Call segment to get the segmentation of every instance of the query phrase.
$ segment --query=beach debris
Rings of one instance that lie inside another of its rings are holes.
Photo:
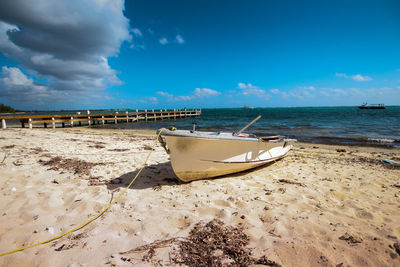
[[[53,250],[58,251],[67,250],[72,248],[78,244],[76,244],[74,243],[69,245],[63,244],[59,247]]]
[[[152,147],[149,145],[145,144],[143,147],[144,150],[152,150]]]
[[[108,151],[119,152],[125,152],[131,150],[127,148],[115,148],[113,149],[108,149]]]
[[[37,154],[46,151],[44,150],[40,147],[35,147],[37,148],[31,148],[31,150]]]
[[[15,192],[16,190],[16,188],[14,186],[11,190],[11,191]]]
[[[8,153],[4,153],[4,155],[3,159],[0,164],[0,165],[4,164],[5,161],[8,155]]]
[[[93,148],[100,149],[105,148],[105,146],[100,144],[97,144],[93,145],[88,145],[89,148]]]
[[[102,176],[94,177],[96,176],[93,176],[89,177],[88,187],[89,186],[103,185],[107,183],[107,181],[103,179],[105,178]]]
[[[266,195],[271,195],[272,194],[272,190],[265,190],[264,188],[265,194]]]
[[[395,259],[399,256],[397,254],[391,251],[390,253],[390,257],[393,259]]]
[[[160,185],[159,184],[155,186],[152,188],[154,191],[160,191],[162,189]]]
[[[400,166],[400,161],[391,160],[387,159],[382,159],[381,161],[385,163],[387,163],[393,165]]]
[[[74,172],[74,174],[83,175],[89,175],[90,173],[91,168],[98,165],[104,165],[107,163],[99,163],[87,162],[82,160],[76,159],[71,159],[63,158],[59,156],[56,156],[47,161],[41,159],[37,162],[45,166],[50,166],[49,170],[61,171],[61,172],[65,170]]]
[[[85,233],[77,233],[79,234],[74,235],[76,234],[72,234],[68,236],[68,239],[73,240],[79,240],[79,239],[87,237],[87,234]],[[103,243],[105,243],[104,241]]]
[[[393,245],[394,248],[396,252],[400,255],[400,242],[395,242]]]
[[[346,161],[350,163],[365,163],[370,165],[371,166],[373,165],[371,164],[378,165],[379,165],[389,169],[400,169],[400,165],[386,163],[379,159],[365,157],[363,156],[359,156],[357,157],[351,158],[347,158]]]
[[[118,253],[121,255],[126,255],[132,253],[145,252],[142,257],[142,261],[150,262],[156,253],[156,249],[164,247],[171,247],[173,244],[173,250],[170,254],[170,263],[190,266],[248,266],[256,264],[279,267],[279,264],[269,259],[264,255],[258,258],[251,256],[252,249],[247,247],[250,238],[244,232],[242,227],[227,226],[220,220],[215,219],[207,223],[197,223],[190,232],[188,237],[182,238],[173,238],[166,240],[156,241],[150,244],[138,247],[128,251]],[[124,261],[133,261],[128,256],[124,256]]]
[[[22,160],[18,159],[18,160],[13,161],[13,163],[15,166],[19,166],[23,165]]]
[[[350,244],[362,243],[362,238],[353,234],[349,234],[347,231],[345,234],[339,237],[340,240],[344,240],[348,242],[349,244],[352,243]]]
[[[221,220],[212,220],[206,224],[200,223],[196,224],[189,234],[187,238],[179,242],[179,251],[178,256],[175,260],[175,263],[182,263],[191,266],[248,266],[252,264],[260,264],[257,262],[268,262],[270,266],[281,266],[278,264],[269,260],[264,256],[258,259],[251,257],[251,249],[245,247],[249,241],[249,237],[242,231],[244,229],[231,226],[226,226]]]
[[[346,152],[346,149],[336,149],[337,152]]]
[[[286,192],[286,188],[279,188],[276,190],[282,194],[284,194]]]
[[[306,186],[302,183],[286,179],[279,179],[278,181],[281,183],[293,184],[305,187]]]
[[[6,149],[11,149],[15,147],[15,145],[6,145],[8,146],[4,146],[1,148]]]

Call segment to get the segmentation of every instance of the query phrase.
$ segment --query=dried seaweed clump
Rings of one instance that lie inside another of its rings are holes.
[[[161,240],[123,252],[120,252],[121,260],[133,263],[138,257],[133,257],[128,254],[142,253],[142,261],[150,262],[156,265],[163,265],[161,260],[156,258],[157,249],[169,247],[174,249],[169,255],[168,267],[170,265],[205,267],[241,267],[254,265],[254,264],[267,266],[280,267],[278,263],[268,259],[265,255],[257,259],[251,255],[252,249],[247,247],[250,238],[244,233],[241,227],[226,226],[222,221],[215,219],[205,224],[198,222],[190,232],[188,237],[176,237],[165,240]]]
[[[248,266],[254,264],[258,264],[270,266],[279,266],[279,264],[269,260],[264,256],[257,259],[251,256],[251,249],[246,247],[249,241],[249,237],[244,233],[242,228],[224,225],[223,221],[213,220],[205,224],[198,223],[191,231],[188,237],[178,242],[178,253],[174,259],[175,263],[184,264],[188,266]]]
[[[45,166],[50,166],[49,170],[64,171],[71,171],[75,174],[82,175],[89,175],[90,173],[91,168],[98,165],[103,165],[106,163],[97,163],[87,162],[82,160],[76,159],[68,159],[58,156],[50,159],[49,161],[39,160],[39,163]]]

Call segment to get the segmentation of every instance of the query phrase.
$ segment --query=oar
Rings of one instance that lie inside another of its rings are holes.
[[[250,126],[253,124],[263,116],[260,115],[251,122],[244,127],[240,130],[238,132],[234,133],[234,136],[236,136],[243,132],[244,131]]]

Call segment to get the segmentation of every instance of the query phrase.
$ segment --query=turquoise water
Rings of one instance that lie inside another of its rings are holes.
[[[180,129],[192,129],[192,123],[196,122],[197,130],[212,131],[225,131],[232,132],[240,129],[259,115],[263,116],[245,132],[261,135],[282,135],[289,138],[307,142],[335,144],[366,145],[371,145],[393,147],[400,147],[400,106],[390,106],[383,110],[361,110],[356,107],[305,107],[283,108],[264,108],[244,109],[240,108],[218,109],[203,109],[201,117],[170,120],[130,123],[108,124],[104,126],[97,125],[92,127],[105,128],[128,129],[155,129],[174,126]],[[122,114],[126,111],[132,112],[136,110],[125,109],[127,110],[91,110],[91,114],[102,113],[113,113],[117,111]],[[29,114],[75,114],[77,111],[59,111],[35,112]],[[87,110],[79,110],[83,115]]]
[[[259,135],[273,135],[277,134],[301,141],[321,143],[365,145],[372,145],[394,147],[400,147],[400,106],[390,106],[383,110],[361,110],[356,107],[316,107],[282,108],[264,108],[244,109],[240,108],[222,109],[203,109],[201,117],[159,121],[153,122],[145,122],[111,125],[104,126],[110,128],[135,129],[139,128],[146,129],[157,129],[157,128],[174,126],[180,129],[192,129],[192,123],[196,121],[196,127],[198,130],[225,131],[236,131],[240,129],[259,115],[263,117],[250,127],[247,132]]]

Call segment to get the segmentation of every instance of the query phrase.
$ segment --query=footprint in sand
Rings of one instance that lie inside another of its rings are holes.
[[[231,205],[228,201],[222,200],[214,200],[213,203],[218,206],[227,207],[231,207]]]
[[[356,214],[358,218],[367,219],[372,219],[374,218],[373,214],[362,209],[360,209],[356,211]]]

